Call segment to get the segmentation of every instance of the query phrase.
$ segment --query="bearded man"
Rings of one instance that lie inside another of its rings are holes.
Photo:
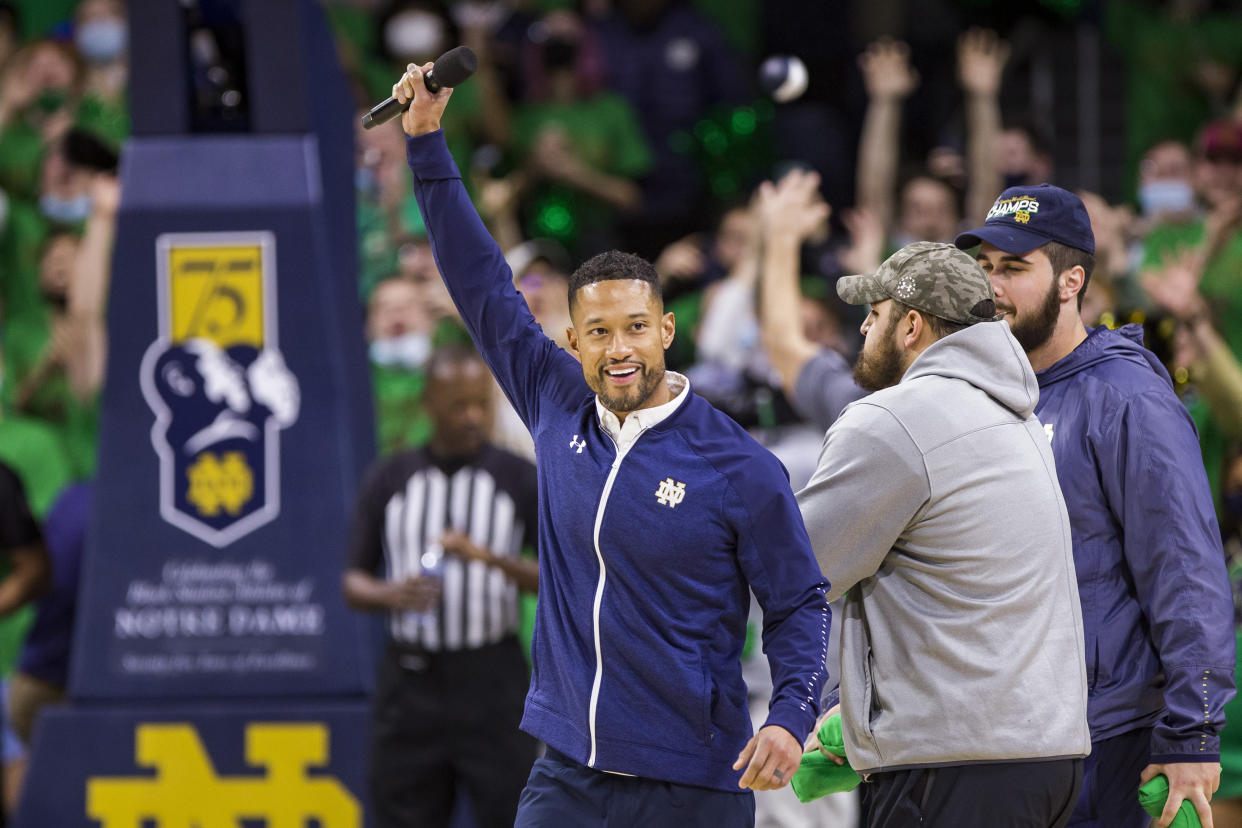
[[[1191,800],[1204,825],[1211,825],[1210,800],[1219,784],[1219,733],[1224,724],[1224,706],[1234,695],[1235,646],[1231,594],[1218,526],[1193,421],[1173,392],[1171,380],[1156,356],[1143,346],[1141,326],[1086,329],[1079,313],[1094,264],[1094,236],[1086,208],[1077,196],[1056,186],[1008,188],[996,201],[984,225],[957,237],[961,249],[977,248],[976,259],[990,277],[998,304],[1035,369],[1041,395],[1035,410],[1045,427],[1068,508],[1085,629],[1092,752],[1086,763],[1082,795],[1070,825],[1094,828],[1146,828],[1150,819],[1137,802],[1138,787],[1160,773],[1168,778],[1169,794],[1160,825],[1168,825],[1183,800]]]
[[[860,386],[876,392],[848,405],[827,432],[816,472],[798,499],[818,561],[831,586],[829,600],[843,596],[840,706],[847,759],[866,781],[860,788],[870,827],[941,825],[1016,828],[1063,826],[1074,809],[1090,739],[1086,721],[1087,677],[1083,655],[1083,632],[1066,511],[1043,426],[1033,413],[1039,393],[1031,366],[1005,322],[997,321],[994,294],[987,277],[969,255],[948,244],[917,242],[898,251],[873,274],[841,278],[836,289],[845,302],[871,307],[860,329],[866,339],[853,375]]]

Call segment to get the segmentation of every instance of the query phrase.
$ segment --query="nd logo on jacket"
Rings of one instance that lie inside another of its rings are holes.
[[[279,431],[295,423],[301,406],[298,382],[286,367],[277,339],[274,236],[266,232],[219,234],[164,234],[157,238],[159,338],[149,346],[142,361],[140,380],[145,399],[157,417],[150,436],[161,465],[160,510],[163,519],[205,542],[221,548],[279,516],[280,469]]]
[[[218,775],[193,725],[186,723],[139,724],[135,734],[135,762],[155,772],[131,776],[100,776],[87,779],[86,816],[101,823],[102,828],[137,828],[150,822],[162,826],[200,826],[204,828],[232,828],[245,821],[260,820],[270,828],[301,828],[312,820],[323,828],[357,828],[362,824],[360,803],[337,778],[321,774],[311,775],[309,767],[326,765],[329,755],[329,729],[320,723],[253,723],[246,726],[245,751],[247,764],[265,769],[263,773],[228,776]]]

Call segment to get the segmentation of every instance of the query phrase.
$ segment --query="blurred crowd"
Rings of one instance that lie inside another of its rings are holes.
[[[1196,421],[1235,581],[1242,582],[1242,19],[1238,3],[1206,0],[1033,2],[1020,11],[984,0],[848,3],[658,0],[324,0],[360,114],[389,95],[402,70],[465,43],[480,57],[476,76],[456,89],[444,121],[445,136],[480,213],[506,253],[516,283],[549,336],[563,344],[568,323],[567,277],[584,258],[611,247],[638,252],[654,262],[679,328],[668,366],[689,375],[695,389],[760,437],[786,462],[797,485],[813,468],[823,431],[790,402],[798,357],[810,349],[832,349],[851,363],[860,344],[857,312],[835,298],[840,275],[870,272],[892,251],[916,239],[951,241],[959,230],[981,224],[1002,188],[1049,181],[1074,190],[1087,175],[1050,124],[1030,117],[1038,92],[1031,67],[1083,32],[1097,39],[1124,105],[1103,151],[1124,179],[1114,192],[1078,191],[1092,214],[1098,262],[1082,315],[1092,325],[1142,324]],[[117,204],[117,157],[128,132],[126,11],[122,0],[0,0],[0,461],[16,470],[41,520],[71,483],[92,477],[106,352],[106,305]],[[421,445],[430,437],[423,366],[435,344],[467,341],[440,279],[413,196],[400,127],[396,122],[357,133],[356,164],[359,316],[366,319],[380,453]],[[762,302],[765,240],[776,232],[799,237],[801,281],[792,302]],[[810,87],[801,99],[776,103],[757,83],[757,66],[771,54],[797,54],[810,69]],[[28,619],[0,623],[0,675],[14,673]],[[502,404],[494,440],[534,458],[528,435]]]
[[[596,2],[354,2],[329,4],[362,111],[387,96],[405,64],[425,62],[461,42],[481,57],[477,77],[457,89],[443,129],[482,216],[510,259],[516,282],[549,335],[561,341],[568,314],[564,279],[585,257],[615,246],[654,260],[680,331],[668,362],[691,377],[697,391],[778,447],[806,417],[788,403],[788,376],[764,339],[759,291],[766,225],[798,223],[802,243],[800,317],[781,321],[786,336],[838,351],[851,362],[859,342],[857,316],[834,296],[837,276],[872,270],[888,253],[916,239],[950,241],[961,228],[981,224],[1002,188],[1048,181],[1077,190],[1089,207],[1096,235],[1098,264],[1083,314],[1092,325],[1143,324],[1149,345],[1163,355],[1200,427],[1208,472],[1227,519],[1225,482],[1239,436],[1236,359],[1242,351],[1242,48],[1220,31],[1242,31],[1235,8],[1204,2],[1083,4],[1078,19],[1030,10],[1035,21],[994,18],[978,3],[945,4],[958,22],[950,72],[917,53],[925,34],[904,41],[888,35],[851,44],[852,66],[824,67],[824,57],[808,53],[812,85],[802,100],[776,104],[757,84],[756,67],[773,48],[797,41],[775,33],[781,26],[858,32],[864,13],[849,7],[811,11],[677,0],[600,0]],[[383,451],[426,439],[418,369],[434,341],[459,336],[413,199],[400,129],[358,130],[360,296],[366,304]],[[1066,164],[1050,126],[1029,119],[1029,97],[1009,94],[1006,77],[1034,60],[1030,26],[1048,32],[1089,28],[1119,55],[1116,80],[1130,102],[1112,155],[1125,161],[1126,179],[1118,192],[1089,192],[1058,173]],[[844,151],[826,157],[808,148],[818,138]],[[1007,23],[1020,50],[1001,34],[975,23]],[[501,421],[501,442],[521,445]],[[799,442],[790,469],[806,465]],[[943,102],[942,112],[927,111],[926,100]]]

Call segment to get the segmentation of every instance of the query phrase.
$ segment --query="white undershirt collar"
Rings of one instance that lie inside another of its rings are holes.
[[[617,444],[619,450],[624,450],[645,430],[658,424],[674,413],[689,396],[690,382],[685,376],[672,371],[665,371],[665,381],[674,397],[667,402],[650,408],[640,409],[629,413],[623,422],[604,406],[597,395],[595,401],[597,413],[601,426]]]

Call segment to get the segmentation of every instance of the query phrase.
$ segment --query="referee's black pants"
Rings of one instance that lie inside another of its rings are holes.
[[[433,653],[390,646],[379,667],[372,721],[370,787],[375,824],[380,828],[441,828],[448,825],[459,786],[463,786],[479,828],[512,828],[516,814],[517,804],[536,753],[536,740],[518,730],[529,680],[527,663],[515,637],[473,650]]]
[[[1077,801],[1082,780],[1083,759],[1057,760],[917,768],[871,774],[860,788],[868,828],[1059,828],[1066,825]]]

